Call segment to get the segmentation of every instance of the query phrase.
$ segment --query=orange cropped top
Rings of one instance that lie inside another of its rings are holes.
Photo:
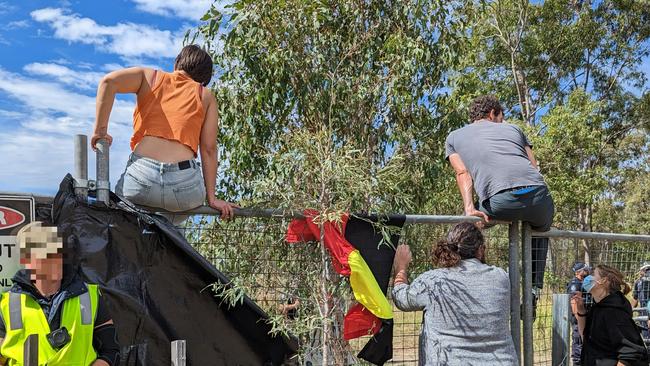
[[[156,72],[154,79],[154,84],[150,93],[137,102],[133,117],[134,134],[131,139],[130,146],[133,151],[137,144],[146,136],[152,136],[180,142],[188,147],[197,155],[201,131],[205,115],[202,100],[202,85],[183,73],[179,72],[168,73],[164,72]]]

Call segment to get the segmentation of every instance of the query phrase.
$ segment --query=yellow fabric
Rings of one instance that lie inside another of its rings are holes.
[[[61,317],[61,327],[66,327],[71,338],[70,342],[58,351],[51,347],[45,336],[51,332],[49,325],[39,304],[30,296],[22,294],[21,301],[23,328],[12,330],[10,325],[9,302],[9,293],[4,293],[0,302],[0,307],[6,328],[6,335],[4,341],[0,347],[0,354],[8,360],[7,365],[23,366],[24,343],[30,334],[39,334],[39,360],[38,365],[57,366],[89,366],[96,358],[96,353],[93,347],[92,342],[94,327],[94,320],[96,316],[99,294],[97,285],[87,285],[91,300],[92,320],[91,324],[82,324],[81,317],[81,309],[79,297],[70,298],[64,302]]]
[[[379,318],[384,319],[390,319],[393,317],[392,308],[386,297],[381,290],[375,278],[370,269],[358,250],[355,250],[348,255],[348,263],[351,269],[350,280],[351,286],[356,300],[360,303],[373,314]]]

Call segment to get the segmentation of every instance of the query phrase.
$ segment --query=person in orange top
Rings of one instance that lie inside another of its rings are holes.
[[[163,209],[173,212],[185,211],[202,205],[206,199],[209,206],[220,211],[222,218],[233,218],[234,204],[216,199],[215,194],[217,167],[217,146],[218,114],[217,101],[207,86],[212,77],[213,69],[212,59],[208,53],[196,45],[190,45],[183,48],[175,60],[174,71],[170,73],[143,67],[132,67],[111,72],[103,77],[98,87],[96,102],[96,118],[91,144],[94,150],[99,139],[106,139],[110,145],[112,138],[108,133],[109,116],[117,93],[134,93],[138,96],[134,116],[134,132],[130,142],[132,153],[115,190],[118,195],[136,204]],[[201,163],[195,161],[199,151],[201,156]]]

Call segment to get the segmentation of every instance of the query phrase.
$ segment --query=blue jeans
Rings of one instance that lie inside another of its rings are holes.
[[[163,163],[131,153],[124,172],[118,181],[115,190],[116,194],[135,204],[157,208],[161,208],[171,212],[177,212],[189,210],[203,205],[206,195],[206,191],[199,163],[192,159],[187,169],[181,169],[177,163]]]
[[[479,209],[493,219],[507,221],[519,221],[528,222],[533,230],[538,231],[548,231],[551,226],[554,214],[554,203],[547,186],[536,186],[522,191],[522,193],[516,189],[501,192],[494,195],[480,204]],[[532,264],[533,286],[539,289],[543,288],[544,274],[545,270],[549,239],[542,237],[532,237]]]

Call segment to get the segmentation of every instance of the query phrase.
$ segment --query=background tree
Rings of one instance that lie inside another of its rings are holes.
[[[436,117],[435,102],[446,71],[453,68],[467,39],[466,32],[474,16],[474,8],[464,2],[382,1],[307,1],[241,0],[233,3],[225,17],[212,8],[204,18],[206,24],[199,30],[213,53],[219,76],[215,89],[221,113],[220,145],[226,173],[220,186],[223,193],[240,198],[247,204],[294,209],[315,208],[321,212],[320,220],[338,220],[342,212],[401,212],[424,207],[430,199],[426,194],[441,175],[441,164],[438,160],[442,147],[438,144],[423,147],[423,141],[443,140],[452,126],[441,126]],[[341,341],[341,318],[346,310],[339,300],[346,298],[347,285],[331,268],[329,255],[322,244],[316,252],[319,276],[309,285],[316,289],[316,296],[303,300],[315,302],[314,312],[302,319],[319,324],[322,364],[344,364],[349,351]]]
[[[462,205],[452,172],[444,158],[444,141],[448,133],[468,122],[467,109],[470,101],[480,94],[494,94],[505,104],[508,122],[524,125],[535,144],[535,151],[557,204],[556,226],[584,230],[616,230],[647,233],[648,154],[649,102],[646,77],[639,68],[649,56],[650,10],[643,2],[630,0],[588,1],[546,0],[461,1],[241,0],[233,2],[224,15],[211,8],[197,34],[213,54],[219,77],[213,89],[221,106],[220,142],[223,176],[219,192],[246,205],[294,209],[315,208],[322,212],[321,220],[335,220],[343,212],[404,212],[461,214]],[[303,335],[316,324],[321,330],[320,352],[327,362],[342,363],[348,355],[347,345],[340,343],[339,326],[349,294],[346,281],[332,272],[322,245],[304,247],[315,266],[302,272],[288,264],[280,270],[288,276],[261,280],[259,266],[269,266],[261,257],[298,255],[290,250],[256,246],[224,249],[244,276],[238,277],[248,293],[255,292],[258,281],[274,281],[279,288],[297,280],[300,288],[318,289],[301,293],[305,310],[296,321],[286,322],[279,315],[274,318],[278,330]],[[279,241],[279,237],[256,233],[254,223],[238,223],[246,227],[239,232],[252,242]],[[584,253],[598,255],[598,250],[583,242]],[[426,248],[418,247],[415,252],[425,256]]]

